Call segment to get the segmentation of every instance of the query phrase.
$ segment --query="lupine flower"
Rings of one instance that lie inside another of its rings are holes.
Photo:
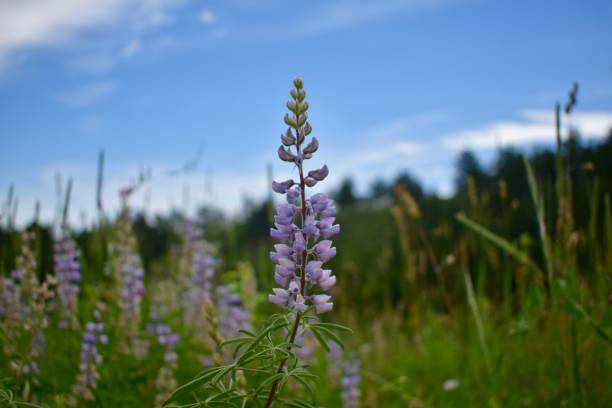
[[[296,354],[298,358],[302,361],[308,362],[313,356],[314,350],[317,345],[317,341],[311,331],[304,331],[296,337],[295,344],[299,346],[296,350]]]
[[[64,227],[55,239],[54,246],[54,265],[56,278],[58,279],[58,292],[60,316],[59,326],[62,328],[72,327],[73,328],[77,326],[78,299],[80,288],[81,276],[78,258],[79,254],[74,241],[71,237],[68,229]]]
[[[104,304],[98,303],[94,312],[94,320],[86,323],[82,339],[80,355],[79,372],[76,383],[73,386],[71,394],[67,401],[70,406],[78,406],[81,401],[94,401],[94,392],[97,387],[98,381],[100,377],[98,370],[99,366],[103,362],[103,358],[98,349],[98,345],[107,345],[108,339],[102,319],[102,313],[105,308]]]
[[[178,357],[174,347],[179,343],[180,339],[179,335],[173,332],[171,328],[162,322],[162,317],[154,308],[152,312],[152,322],[147,325],[147,331],[156,338],[158,345],[162,347],[164,351],[164,363],[159,371],[155,382],[158,393],[155,400],[156,406],[160,406],[167,398],[176,387],[177,383],[174,377],[174,371],[176,368]]]
[[[204,233],[202,227],[192,220],[187,220],[185,228],[185,240],[186,254],[188,258],[189,267],[188,268],[191,272],[190,283],[189,287],[185,294],[185,316],[186,320],[190,325],[199,330],[201,325],[204,321],[203,310],[204,312],[206,300],[211,298],[211,284],[218,263],[215,257],[212,256],[213,248],[208,244],[204,238]]]
[[[178,357],[174,347],[180,342],[180,337],[164,321],[170,314],[175,312],[179,308],[178,299],[178,292],[176,283],[172,281],[162,281],[153,287],[150,314],[150,321],[147,325],[147,332],[155,338],[157,344],[162,347],[164,352],[163,357],[163,364],[159,370],[155,382],[157,393],[155,400],[155,405],[160,406],[171,393],[177,384],[174,374],[177,364]]]
[[[47,275],[44,282],[40,284],[36,275],[36,261],[32,247],[34,239],[34,234],[25,232],[22,236],[21,252],[16,260],[16,268],[8,278],[2,278],[2,324],[3,340],[1,345],[3,354],[9,357],[9,364],[15,372],[17,377],[27,377],[31,383],[38,383],[39,369],[39,363],[43,355],[45,347],[44,329],[48,326],[48,313],[50,309],[50,301],[54,296],[56,279],[52,275]]]
[[[115,249],[117,250],[116,264],[115,269],[119,292],[119,303],[121,311],[120,322],[124,335],[128,337],[121,340],[130,340],[131,343],[135,343],[141,318],[141,304],[145,294],[145,289],[143,281],[144,275],[144,271],[140,257],[138,253],[138,245],[132,228],[132,224],[129,214],[129,209],[125,203],[118,222],[117,229],[117,241]],[[121,345],[125,352],[126,345]],[[131,350],[135,352],[138,350]]]
[[[244,309],[242,302],[241,297],[231,285],[222,285],[217,287],[216,292],[217,300],[216,304],[218,313],[219,328],[221,336],[226,339],[232,338],[239,334],[239,330],[244,329],[251,330],[251,315]]]
[[[352,360],[344,363],[343,368],[344,372],[341,381],[341,386],[342,390],[341,395],[344,408],[356,408],[359,406],[360,394],[360,373],[359,375],[360,364],[358,358],[353,358]]]
[[[452,378],[444,381],[442,387],[445,391],[451,391],[456,390],[459,386],[460,384],[458,380],[456,379],[452,379]]]
[[[335,342],[331,342],[329,345],[330,350],[327,354],[327,358],[328,374],[332,379],[336,380],[340,377],[342,369],[343,351],[341,347],[337,344]]]
[[[335,285],[336,279],[331,270],[322,268],[324,263],[336,256],[336,250],[329,239],[340,232],[339,224],[335,224],[336,209],[333,201],[321,193],[306,198],[306,187],[312,187],[327,177],[329,171],[326,165],[305,174],[303,166],[305,160],[310,159],[318,149],[320,143],[313,136],[305,147],[304,144],[312,129],[307,120],[308,105],[306,101],[302,81],[297,78],[294,82],[295,88],[291,92],[292,100],[287,105],[292,114],[285,116],[285,122],[289,127],[281,137],[282,144],[278,150],[279,159],[296,165],[299,175],[299,181],[290,180],[272,183],[273,192],[286,195],[286,202],[277,206],[274,219],[274,227],[270,231],[271,237],[279,243],[274,246],[275,251],[270,253],[271,260],[276,264],[274,276],[275,280],[281,287],[273,289],[273,293],[269,295],[269,301],[276,305],[302,312],[311,304],[317,313],[325,313],[333,308],[330,296],[323,293],[315,294],[316,289],[327,291]]]

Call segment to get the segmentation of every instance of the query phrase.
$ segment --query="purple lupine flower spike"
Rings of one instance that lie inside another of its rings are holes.
[[[341,382],[342,393],[341,394],[344,408],[359,408],[360,392],[360,374],[359,376],[360,365],[359,360],[354,356],[351,360],[344,363],[343,368],[344,373]]]
[[[274,275],[275,280],[281,287],[273,289],[273,293],[269,295],[269,301],[273,304],[300,312],[305,310],[307,306],[313,306],[316,313],[325,313],[333,308],[330,296],[324,293],[317,293],[317,289],[324,291],[331,289],[337,281],[330,269],[322,269],[322,265],[332,259],[336,254],[336,249],[329,239],[340,232],[339,224],[334,224],[336,213],[334,202],[325,195],[320,193],[307,198],[305,188],[313,186],[327,177],[330,169],[325,165],[306,174],[303,165],[304,161],[312,158],[319,147],[319,141],[313,136],[307,143],[306,138],[313,130],[307,119],[308,104],[305,100],[305,94],[302,81],[297,78],[294,82],[295,87],[291,92],[292,100],[286,104],[291,113],[285,116],[284,122],[290,127],[281,137],[282,144],[278,149],[279,158],[296,166],[300,177],[298,181],[290,180],[272,183],[273,192],[286,195],[286,202],[277,206],[274,221],[274,228],[270,228],[270,235],[278,243],[274,246],[275,251],[270,253],[270,258],[276,265]]]
[[[205,307],[206,301],[211,299],[211,293],[212,281],[215,275],[218,265],[218,261],[214,255],[214,248],[205,239],[205,232],[203,226],[195,220],[187,219],[185,227],[186,232],[185,241],[188,251],[191,275],[190,278],[190,286],[185,295],[185,318],[190,325],[195,328],[199,328],[204,320],[203,312]]]
[[[240,330],[251,330],[251,317],[249,313],[243,306],[242,300],[238,292],[230,285],[222,285],[217,287],[216,291],[217,299],[217,305],[220,333],[223,338],[229,339],[238,335]]]
[[[68,228],[62,228],[61,232],[54,238],[54,266],[56,278],[58,279],[58,289],[60,312],[60,319],[59,326],[62,328],[73,328],[78,325],[77,316],[81,277],[79,261],[79,253],[76,244],[70,235]]]
[[[284,193],[296,183],[292,180],[291,179],[278,183],[274,181],[273,180],[272,187],[274,191],[274,192],[282,194]]]
[[[94,395],[100,375],[98,369],[104,359],[98,350],[98,346],[108,344],[108,339],[102,319],[102,314],[106,306],[102,303],[98,303],[94,312],[94,319],[86,323],[82,339],[80,355],[79,372],[76,383],[73,386],[71,394],[67,399],[68,406],[78,406],[81,401],[92,401],[95,399]]]

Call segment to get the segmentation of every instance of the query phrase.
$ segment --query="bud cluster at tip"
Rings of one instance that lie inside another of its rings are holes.
[[[289,180],[271,183],[274,192],[286,195],[286,202],[277,206],[274,221],[275,228],[271,228],[270,234],[273,239],[280,242],[274,245],[275,251],[269,254],[275,265],[275,281],[283,287],[273,289],[273,294],[269,294],[269,300],[274,304],[301,312],[309,305],[313,306],[316,313],[323,313],[333,309],[332,297],[325,293],[316,293],[317,290],[327,291],[333,287],[336,282],[336,278],[330,269],[323,269],[323,264],[336,256],[336,250],[329,239],[340,232],[339,224],[335,224],[336,208],[334,202],[323,194],[319,193],[307,198],[305,188],[314,186],[328,176],[329,171],[326,165],[306,173],[303,168],[304,160],[310,159],[320,146],[315,136],[306,141],[313,129],[307,119],[308,104],[305,99],[302,80],[296,78],[291,94],[292,100],[286,103],[290,113],[285,116],[285,122],[289,127],[281,137],[282,144],[277,151],[281,160],[294,163],[299,171],[299,181]]]

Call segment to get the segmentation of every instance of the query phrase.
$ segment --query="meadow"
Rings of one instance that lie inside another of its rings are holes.
[[[120,191],[123,209],[117,214],[105,214],[102,204],[96,221],[85,228],[72,228],[66,222],[72,191],[67,185],[53,226],[34,220],[25,228],[15,228],[12,216],[16,202],[11,193],[3,206],[0,245],[0,403],[9,407],[216,407],[221,406],[374,407],[605,407],[612,399],[612,203],[612,133],[601,143],[582,143],[579,134],[562,135],[560,126],[552,130],[557,139],[530,154],[510,149],[499,150],[492,167],[483,167],[469,151],[458,157],[455,195],[443,198],[425,191],[407,172],[375,184],[368,195],[357,195],[348,179],[330,197],[302,194],[327,176],[327,167],[302,173],[302,165],[316,151],[308,124],[302,82],[295,80],[279,158],[299,168],[300,181],[275,183],[268,201],[252,204],[239,219],[226,218],[215,208],[202,208],[195,218],[178,211],[170,215],[151,217],[130,210],[130,195],[148,181],[147,173]],[[290,268],[283,252],[292,248]],[[320,263],[308,271],[310,257]],[[293,234],[306,236],[304,246]],[[319,269],[324,261],[332,271]],[[99,184],[104,183],[101,164]]]

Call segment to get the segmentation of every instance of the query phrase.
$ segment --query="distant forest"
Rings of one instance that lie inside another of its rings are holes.
[[[422,229],[435,231],[438,227],[453,228],[455,214],[461,211],[470,211],[474,219],[488,222],[491,228],[509,239],[515,239],[527,231],[536,237],[537,225],[526,177],[522,151],[515,148],[505,148],[498,151],[491,166],[483,166],[472,151],[464,151],[457,157],[453,196],[441,197],[435,193],[425,191],[420,181],[407,172],[401,172],[392,180],[378,180],[372,184],[367,195],[357,195],[352,178],[345,179],[331,195],[340,207],[339,220],[345,225],[368,223],[372,219],[380,219],[383,212],[384,231],[394,231],[394,224],[388,211],[398,199],[393,192],[401,185],[411,195],[419,211],[418,223]],[[273,204],[268,200],[246,206],[243,217],[233,220],[227,219],[219,209],[200,208],[200,220],[205,224],[209,238],[219,244],[227,268],[233,268],[242,260],[248,260],[256,267],[259,276],[266,276],[263,270],[268,268],[269,230],[272,222]],[[568,169],[572,180],[574,217],[577,225],[586,227],[593,204],[590,197],[601,197],[596,207],[602,215],[604,211],[604,198],[612,195],[612,128],[605,139],[587,143],[581,140],[580,135],[575,131],[563,145],[566,162],[564,168]],[[163,269],[164,259],[181,238],[181,227],[184,215],[179,213],[151,218],[137,212],[134,216],[134,226],[140,242],[140,249],[146,269],[157,263],[157,269]],[[545,200],[548,220],[556,220],[555,182],[556,178],[555,151],[550,148],[540,148],[527,155],[540,181]],[[52,270],[52,249],[51,230],[49,226],[32,224],[29,228],[40,229],[42,261],[39,270]],[[0,248],[19,248],[16,232],[0,229]],[[0,273],[7,273],[14,265],[14,258],[0,252]],[[91,231],[84,230],[78,238],[86,248],[91,237]]]

